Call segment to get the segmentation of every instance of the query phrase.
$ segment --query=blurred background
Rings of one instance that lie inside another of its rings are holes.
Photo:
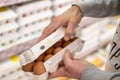
[[[21,69],[21,67],[19,63],[19,55],[24,51],[28,49],[34,45],[37,39],[41,34],[44,29],[50,22],[53,17],[58,15],[62,13],[69,8],[70,8],[74,0],[0,0],[0,80],[34,80],[33,78],[29,79],[24,73]],[[114,16],[116,17],[98,18],[84,17],[75,31],[74,36],[78,36],[82,39],[85,40],[85,44],[81,52],[79,53],[81,53],[80,57],[85,59],[94,64],[101,69],[104,69],[104,64],[106,60],[109,53],[110,45],[113,36],[115,31],[118,20],[120,16]],[[52,79],[53,80],[74,80],[64,77],[58,77],[60,78]]]

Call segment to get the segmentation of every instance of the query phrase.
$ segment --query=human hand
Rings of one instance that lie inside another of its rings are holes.
[[[41,36],[38,40],[38,42],[42,40],[57,29],[62,26],[65,27],[66,27],[66,33],[64,37],[64,38],[66,41],[70,39],[71,35],[73,32],[75,28],[78,24],[80,21],[82,17],[82,12],[81,14],[80,8],[79,8],[76,6],[72,6],[72,7],[62,14],[54,18],[50,24],[45,28]]]
[[[83,71],[90,63],[89,63],[86,61],[81,61],[76,59],[72,59],[71,54],[69,50],[66,50],[66,51],[63,57],[63,61],[64,65],[60,66],[56,72],[50,74],[49,77],[50,78],[63,77],[67,77],[76,79],[80,80],[81,75]]]

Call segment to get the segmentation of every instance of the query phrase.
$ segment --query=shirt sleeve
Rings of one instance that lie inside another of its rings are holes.
[[[101,17],[112,16],[119,15],[120,13],[120,0],[76,0],[76,2],[72,4],[78,6],[79,6],[84,16],[95,17]]]
[[[117,72],[113,73],[107,72],[100,70],[95,66],[94,65],[90,65],[82,72],[81,79],[79,80],[120,80],[120,73]]]

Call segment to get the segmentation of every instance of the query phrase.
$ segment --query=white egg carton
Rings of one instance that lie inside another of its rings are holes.
[[[27,79],[26,75],[24,73],[21,69],[21,66],[18,59],[18,56],[14,56],[16,57],[13,57],[9,59],[2,62],[0,62],[0,80],[30,80],[28,79]],[[16,74],[17,74],[17,75],[16,76]]]
[[[22,53],[22,55],[20,55],[20,62],[22,66],[23,66],[35,60],[36,59],[42,54],[49,48],[57,42],[62,38],[63,38],[63,37],[65,33],[65,29],[64,28],[60,28],[46,38],[34,46],[28,50]],[[36,80],[47,80],[48,76],[48,73],[51,73],[57,70],[58,66],[58,64],[62,59],[64,53],[66,49],[69,49],[72,53],[73,56],[77,55],[75,54],[73,53],[78,52],[82,49],[82,48],[84,41],[83,41],[78,38],[79,39],[77,39],[70,44],[66,47],[64,48],[59,52],[52,57],[48,60],[45,62],[44,63],[44,67],[45,65],[46,72],[41,75],[36,76],[36,75],[31,74],[33,73],[29,73],[31,77],[32,75],[35,79]],[[78,55],[80,54],[76,54]]]
[[[56,6],[60,4],[70,3],[71,2],[72,4],[73,0],[52,0],[54,1],[54,5],[56,5]]]
[[[0,48],[1,46],[0,51],[1,51],[8,48],[6,47],[10,45],[13,44],[14,44],[14,41],[15,43],[19,35],[17,32],[17,30],[19,27],[19,26],[16,22],[12,22],[12,23],[5,24],[1,26],[0,27]]]
[[[19,33],[22,37],[23,36],[26,34],[33,34],[34,35],[37,31],[41,32],[50,22],[50,20],[48,20],[41,22],[37,22],[37,23],[26,26],[20,27]]]
[[[25,16],[31,15],[35,13],[43,11],[51,8],[52,4],[50,0],[44,0],[40,1],[34,1],[27,3],[14,6],[13,7],[17,14],[18,14],[19,18],[21,18]]]
[[[0,0],[0,7],[5,6],[16,4],[29,1],[31,0],[7,0],[9,1],[5,0]]]
[[[0,25],[2,25],[10,23],[15,21],[15,20],[17,16],[14,12],[14,11],[10,9],[7,7],[4,7],[0,8]],[[1,27],[2,26],[0,26],[0,27]]]
[[[20,26],[25,26],[25,25],[34,23],[38,21],[41,22],[49,19],[50,20],[53,16],[53,12],[50,10],[49,10],[39,13],[34,14],[20,19],[17,20],[19,21],[17,21]]]

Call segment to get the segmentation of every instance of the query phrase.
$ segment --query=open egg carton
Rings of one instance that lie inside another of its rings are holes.
[[[58,15],[62,13],[67,10],[67,9],[71,7],[71,4],[75,1],[73,0],[53,0],[53,4],[54,10],[55,13],[53,14]]]
[[[16,40],[18,36],[17,31],[18,27],[19,27],[17,23],[16,24],[15,20],[17,16],[14,12],[15,11],[13,11],[7,7],[1,7],[0,10],[0,48],[1,46],[0,51],[6,49],[6,48],[11,46],[12,43],[13,45]]]
[[[41,33],[44,28],[49,24],[52,17],[53,17],[53,13],[51,9],[52,4],[51,1],[47,0],[40,1],[36,0],[38,1],[33,1],[26,3],[16,5],[12,6],[12,9],[17,13],[18,17],[17,21],[20,26],[19,30],[19,34],[20,34],[19,40],[24,42],[24,40],[28,41],[29,40],[34,39],[40,36]]]
[[[62,59],[64,53],[66,49],[69,49],[72,53],[73,56],[77,55],[75,54],[73,53],[80,51],[82,48],[84,42],[78,38],[76,37],[71,38],[69,41],[65,41],[63,38],[63,37],[65,33],[65,29],[63,28],[61,28],[57,30],[50,35],[46,38],[42,40],[42,41],[38,43],[34,46],[28,50],[24,52],[20,55],[20,62],[22,66],[23,71],[25,71],[30,76],[34,77],[35,80],[47,80],[48,76],[48,74],[53,72],[56,71],[59,65],[59,62],[63,60]],[[78,55],[80,54],[76,54]]]

